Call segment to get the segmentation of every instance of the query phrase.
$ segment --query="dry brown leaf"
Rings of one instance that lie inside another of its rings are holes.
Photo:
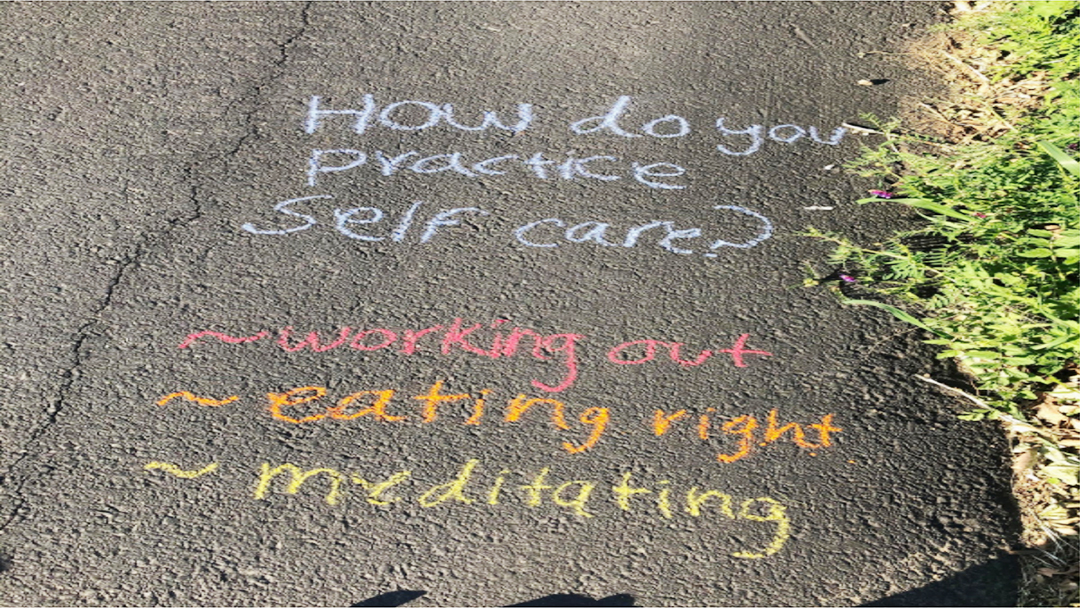
[[[1033,466],[1036,453],[1035,448],[1029,448],[1014,458],[1013,463],[1013,470],[1015,474],[1021,474],[1029,469]]]
[[[1047,401],[1043,401],[1038,407],[1036,412],[1036,416],[1045,421],[1051,424],[1056,425],[1069,422],[1069,418],[1061,414],[1059,410]]]

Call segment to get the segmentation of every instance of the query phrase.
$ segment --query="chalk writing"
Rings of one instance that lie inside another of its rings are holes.
[[[832,434],[842,432],[841,428],[833,426],[834,414],[826,414],[819,423],[806,426],[817,431],[817,444],[808,440],[803,425],[793,422],[782,425],[778,423],[778,409],[772,409],[767,416],[767,428],[759,435],[754,433],[760,426],[755,416],[743,415],[726,421],[720,427],[722,434],[738,437],[737,444],[731,454],[723,453],[717,454],[717,461],[725,463],[731,463],[748,456],[756,448],[763,448],[783,438],[787,433],[791,433],[790,439],[796,446],[809,450],[811,456],[817,455],[813,450],[832,447]],[[668,433],[676,421],[687,417],[688,412],[684,409],[669,413],[661,409],[656,409],[652,421],[652,431],[657,436],[662,436]],[[716,408],[709,407],[699,414],[696,429],[698,437],[703,441],[710,440]]]
[[[698,228],[676,229],[674,221],[653,221],[627,228],[624,236],[610,237],[607,232],[616,232],[610,223],[601,221],[588,221],[571,225],[558,218],[546,218],[523,225],[515,230],[514,235],[518,242],[529,247],[553,248],[561,246],[559,240],[568,243],[587,243],[608,247],[635,248],[644,233],[662,228],[662,237],[655,241],[657,245],[668,252],[688,256],[696,252],[676,245],[675,241],[689,240],[701,237],[704,233]],[[717,257],[713,250],[723,247],[746,249],[753,247],[771,237],[773,230],[772,222],[763,215],[741,207],[721,205],[713,208],[754,218],[757,222],[756,236],[741,242],[730,242],[723,239],[715,239],[708,245],[709,251],[703,254],[707,257]]]
[[[186,348],[201,338],[209,336],[230,344],[239,344],[251,342],[267,337],[270,333],[263,331],[252,336],[242,337],[234,337],[222,333],[211,331],[204,331],[189,335],[185,341],[180,346],[180,348]]]
[[[666,348],[670,360],[684,367],[694,367],[702,364],[716,354],[729,354],[735,367],[747,367],[743,355],[771,356],[773,354],[767,351],[748,349],[745,346],[750,334],[742,334],[731,348],[725,349],[700,351],[692,360],[683,360],[682,355],[682,348],[686,344],[678,342],[668,342],[656,340],[637,340],[623,343],[608,351],[607,358],[610,362],[620,365],[638,365],[653,361],[659,349]],[[628,351],[637,351],[638,356],[628,355]]]
[[[611,154],[596,154],[578,157],[575,152],[552,153],[543,151],[479,156],[461,150],[392,152],[343,146],[311,149],[304,166],[307,187],[323,186],[324,180],[364,168],[386,178],[405,172],[417,175],[451,175],[467,179],[528,176],[540,180],[590,180],[601,184],[629,180],[653,189],[675,192],[689,188],[685,168],[672,162],[627,160]],[[620,249],[633,248],[642,240],[670,253],[716,258],[722,248],[749,249],[772,237],[773,223],[761,213],[736,205],[716,205],[712,209],[726,213],[725,233],[708,235],[702,227],[682,226],[672,219],[623,222],[620,228],[609,218],[569,221],[554,216],[526,222],[513,229],[512,236],[518,245],[536,248],[556,248],[569,244],[587,244]],[[365,93],[358,107],[327,107],[320,96],[310,95],[303,131],[310,136],[320,131],[329,120],[348,125],[351,134],[363,135],[373,128],[415,132],[439,127],[468,132],[505,131],[515,135],[531,128],[536,118],[533,103],[516,103],[516,122],[509,121],[497,111],[486,109],[469,112],[471,119],[463,121],[454,104],[404,99],[381,105],[372,93]],[[361,242],[390,242],[429,243],[439,232],[492,214],[479,206],[459,206],[424,214],[427,218],[417,238],[411,228],[424,203],[418,201],[402,212],[388,214],[382,207],[366,206],[333,208],[333,220],[322,220],[343,236]],[[839,145],[847,130],[838,126],[826,138],[817,126],[794,124],[731,126],[726,116],[719,116],[714,126],[722,141],[714,146],[725,157],[744,157],[757,153],[766,142],[791,146],[800,141],[831,146]],[[627,138],[673,139],[688,136],[695,130],[688,118],[672,113],[650,118],[635,128],[626,127],[633,97],[620,94],[604,113],[571,121],[569,131],[578,136],[606,135]],[[290,219],[284,227],[247,222],[241,225],[242,231],[263,236],[285,236],[309,230],[320,223],[314,214],[297,211],[290,206],[335,199],[331,194],[319,194],[278,201],[272,210]],[[702,238],[707,245],[690,248],[686,242]]]
[[[657,220],[615,229],[611,221],[568,222],[558,218],[545,218],[521,225],[512,231],[516,242],[529,247],[552,248],[568,243],[577,244],[586,243],[608,247],[634,248],[642,241],[653,243],[665,251],[683,255],[694,254],[693,250],[676,245],[675,241],[693,240],[704,236],[703,229],[694,227],[676,228],[676,222],[669,220]],[[333,210],[335,230],[343,236],[360,241],[375,242],[387,241],[404,242],[424,202],[414,203],[393,222],[379,229],[374,225],[381,224],[388,215],[379,207],[337,208]],[[717,257],[715,250],[725,247],[749,249],[772,237],[773,226],[768,217],[739,206],[719,205],[713,207],[727,223],[725,230],[738,232],[749,230],[753,236],[735,242],[721,238],[708,239],[707,251],[702,255],[712,258]],[[315,216],[293,210],[290,205],[309,201],[334,199],[332,195],[317,195],[286,200],[274,205],[274,211],[287,216],[300,219],[305,223],[282,228],[259,227],[249,222],[241,226],[244,231],[258,235],[282,236],[306,231],[320,223]],[[458,207],[437,212],[429,217],[415,242],[428,243],[443,228],[460,225],[464,217],[476,218],[491,215],[488,211],[475,207]]]
[[[328,467],[305,468],[288,462],[275,465],[266,461],[259,465],[251,495],[254,500],[271,500],[275,487],[284,495],[298,495],[307,487],[314,487],[327,505],[338,506],[351,497],[378,508],[389,508],[407,501],[428,509],[462,505],[485,509],[523,507],[532,510],[551,504],[582,519],[640,513],[651,514],[662,521],[674,519],[680,515],[692,518],[707,517],[732,528],[741,543],[747,543],[746,536],[768,535],[762,546],[731,552],[730,556],[742,559],[762,559],[780,552],[790,537],[791,523],[787,507],[773,498],[762,496],[737,501],[731,494],[698,486],[675,489],[667,478],[644,485],[633,479],[633,473],[623,472],[612,482],[584,479],[552,480],[550,466],[531,471],[516,471],[499,467],[485,467],[480,459],[471,459],[464,462],[452,478],[440,483],[414,483],[418,477],[412,470],[402,470],[386,475],[349,473]],[[219,468],[216,462],[199,472],[186,472],[166,463],[150,462],[144,469],[163,469],[182,478],[191,479]]]
[[[304,124],[304,133],[315,134],[327,119],[337,116],[347,119],[351,132],[362,135],[375,125],[397,131],[421,131],[442,125],[459,131],[484,132],[492,128],[517,133],[527,130],[535,120],[533,103],[519,103],[516,110],[517,123],[506,125],[495,111],[481,110],[479,124],[465,125],[458,122],[453,104],[411,100],[395,101],[381,108],[372,94],[363,94],[361,108],[324,109],[320,96],[310,96]],[[682,138],[693,133],[690,120],[676,114],[669,114],[647,120],[631,131],[624,128],[633,100],[632,96],[621,95],[601,114],[573,121],[569,126],[570,132],[577,135],[611,135],[624,138],[648,137],[658,139]],[[721,116],[715,120],[715,130],[724,138],[748,138],[742,149],[728,139],[715,148],[727,156],[748,156],[759,151],[766,140],[783,144],[793,144],[801,140],[835,147],[841,142],[847,131],[843,126],[834,128],[828,137],[824,137],[816,126],[804,126],[793,124],[778,124],[768,128],[758,123],[742,129],[727,127],[727,117]],[[367,155],[354,155],[350,166],[341,166],[320,172],[340,171],[364,164]],[[457,168],[447,169],[464,175],[489,174],[483,168],[469,171],[455,161],[449,161],[459,164]],[[488,160],[493,164],[511,157],[499,157]],[[357,151],[332,150],[319,152],[352,153]],[[316,159],[322,154],[313,154],[311,158]],[[396,162],[384,166],[395,166]],[[598,156],[593,159],[607,158]]]
[[[333,211],[335,219],[334,226],[341,235],[361,241],[378,242],[388,237],[395,242],[402,242],[411,227],[416,213],[423,203],[418,201],[402,214],[393,231],[386,235],[380,236],[357,232],[354,226],[358,226],[381,223],[385,214],[381,209],[373,207],[360,207],[348,209],[337,208]],[[304,220],[304,224],[279,229],[259,228],[252,223],[246,223],[240,227],[251,234],[281,236],[304,231],[318,224],[316,217],[291,210],[288,205],[314,200],[333,199],[331,195],[316,195],[283,201],[275,205],[274,210],[284,215]],[[421,244],[429,242],[441,227],[460,225],[461,221],[457,216],[463,213],[470,213],[482,216],[490,213],[474,207],[461,207],[438,212],[429,218],[418,240]],[[355,217],[362,213],[367,217]]]
[[[490,411],[497,399],[504,401],[502,423],[517,423],[546,415],[554,430],[569,432],[577,438],[561,442],[562,448],[570,454],[578,454],[594,447],[615,422],[611,407],[586,407],[575,415],[567,401],[536,397],[521,393],[511,396],[499,396],[494,390],[486,388],[474,393],[447,392],[441,379],[419,394],[402,396],[403,390],[383,387],[352,392],[336,400],[324,401],[328,390],[321,386],[303,386],[280,392],[266,392],[265,410],[274,420],[299,425],[331,420],[350,422],[366,419],[376,423],[406,423],[413,419],[426,426],[440,419],[440,411],[450,404],[461,404],[452,409],[461,425],[476,426],[491,418]],[[733,463],[749,456],[754,452],[784,439],[816,456],[816,450],[833,446],[832,437],[843,430],[833,424],[834,414],[828,414],[815,424],[780,423],[778,409],[771,410],[766,417],[764,429],[756,416],[744,414],[717,424],[717,407],[707,407],[696,413],[697,421],[692,434],[702,441],[714,441],[724,447],[715,457],[722,463]],[[643,424],[656,437],[666,436],[687,425],[679,421],[694,417],[685,409],[670,412],[657,408]],[[195,403],[217,407],[213,399],[190,399]],[[529,424],[526,432],[534,432],[536,424]],[[159,405],[169,403],[169,398],[158,400]],[[815,435],[808,438],[808,430]]]
[[[629,179],[650,188],[666,190],[681,190],[688,186],[670,180],[686,173],[684,167],[668,162],[648,162],[626,161],[612,155],[596,155],[578,158],[571,152],[565,152],[558,156],[550,153],[516,154],[469,158],[465,152],[455,151],[432,154],[414,150],[398,154],[375,150],[371,153],[355,149],[342,148],[338,149],[312,149],[306,164],[306,182],[309,187],[319,186],[323,175],[348,172],[361,167],[366,167],[384,177],[395,176],[402,172],[424,175],[445,174],[468,178],[509,177],[529,177],[537,179],[570,181],[580,179],[607,182]]]
[[[659,480],[654,488],[633,486],[631,473],[623,473],[618,483],[606,487],[599,481],[581,479],[558,481],[550,479],[551,468],[545,466],[534,473],[516,473],[502,468],[493,480],[481,481],[477,473],[482,461],[473,459],[464,463],[452,480],[414,490],[419,493],[414,500],[424,509],[456,504],[490,508],[504,504],[510,499],[529,508],[541,508],[547,501],[583,519],[607,515],[594,506],[603,494],[621,511],[630,512],[650,494],[654,494],[654,513],[663,519],[673,519],[679,512],[694,518],[715,514],[733,523],[748,522],[772,525],[772,537],[764,547],[730,553],[735,558],[760,559],[779,552],[790,536],[790,521],[784,504],[769,497],[742,499],[736,511],[733,496],[717,490],[705,490],[696,486],[674,495],[669,480]],[[380,482],[372,482],[356,474],[349,475],[334,469],[321,467],[306,470],[289,462],[276,466],[263,462],[258,475],[252,498],[266,500],[276,477],[286,475],[285,494],[296,495],[309,480],[317,477],[325,483],[324,501],[330,505],[339,505],[347,488],[359,486],[366,502],[378,506],[386,506],[408,500],[406,482],[416,477],[411,470],[397,471]],[[515,475],[526,484],[506,484],[509,475]],[[641,500],[630,500],[635,496],[641,496]]]
[[[607,447],[611,436],[637,432],[658,443],[704,446],[714,467],[735,467],[775,446],[811,456],[832,448],[841,432],[832,412],[794,420],[778,408],[757,411],[718,399],[690,408],[662,402],[593,405],[558,395],[576,385],[582,370],[605,366],[664,366],[689,373],[717,364],[737,369],[759,366],[769,371],[773,354],[745,333],[719,343],[694,345],[662,336],[626,336],[629,340],[585,350],[586,333],[538,331],[499,317],[487,323],[456,319],[418,327],[330,326],[318,331],[297,331],[291,326],[236,335],[210,330],[191,332],[179,343],[179,349],[225,344],[232,348],[275,348],[299,358],[347,353],[478,357],[529,367],[530,385],[539,393],[456,387],[441,378],[419,387],[358,386],[335,392],[317,383],[293,388],[275,386],[254,395],[199,395],[183,389],[157,399],[163,417],[185,408],[249,407],[281,424],[319,428],[344,424],[391,433],[407,425],[431,429],[478,426],[552,437],[569,458]],[[431,131],[516,136],[544,122],[533,103],[511,103],[495,108],[413,99],[379,100],[368,92],[347,103],[309,96],[302,133],[321,137],[302,160],[302,184],[310,189],[344,187],[358,179],[507,181],[537,179],[557,189],[570,182],[648,189],[654,199],[684,195],[694,182],[686,167],[648,153],[532,149],[475,152],[463,147],[429,148],[417,143],[391,150],[357,141],[376,131],[395,139]],[[739,499],[718,489],[673,484],[667,479],[642,480],[623,470],[607,482],[589,474],[562,480],[551,466],[522,471],[487,466],[479,459],[460,459],[456,474],[436,483],[408,469],[374,475],[278,461],[260,463],[249,495],[256,500],[280,500],[279,494],[317,493],[328,506],[350,502],[387,510],[407,502],[425,509],[516,507],[561,510],[580,520],[643,513],[665,520],[706,517],[729,528],[736,559],[761,559],[781,551],[792,533],[786,505],[767,496]],[[482,202],[435,204],[422,201],[345,204],[336,195],[315,193],[274,203],[271,218],[243,223],[240,230],[260,238],[331,233],[359,245],[437,246],[452,239],[491,238],[491,232],[471,229],[478,225],[510,225],[499,237],[507,247],[563,253],[567,248],[600,247],[626,255],[648,251],[711,259],[756,247],[774,236],[773,222],[760,212],[741,206],[711,203],[710,220],[696,226],[674,217],[611,217],[599,213],[577,217],[563,211],[499,222]],[[720,112],[703,124],[668,109],[644,112],[631,95],[615,95],[559,125],[577,141],[626,143],[627,139],[664,145],[695,134],[708,140],[708,154],[729,164],[764,151],[840,145],[848,131],[802,121],[749,124]],[[190,480],[218,470],[217,462],[193,471],[156,460],[143,468]],[[584,353],[597,353],[594,366],[581,365]],[[330,132],[349,140],[326,141]],[[207,416],[226,416],[213,408]]]
[[[803,138],[809,134],[811,141],[821,144],[834,146],[839,144],[846,132],[844,127],[835,128],[827,140],[823,138],[816,127],[812,126],[804,128],[798,125],[790,124],[781,124],[769,128],[767,132],[769,140],[780,143],[791,144]],[[716,128],[722,135],[749,138],[745,148],[740,151],[728,145],[734,145],[727,142],[716,146],[719,151],[728,156],[749,156],[759,151],[766,140],[764,135],[766,131],[763,125],[753,124],[744,129],[730,129],[725,126],[726,118],[722,117],[716,121]]]
[[[177,398],[181,398],[187,401],[198,403],[202,405],[213,406],[222,406],[237,400],[239,396],[234,396],[219,400],[202,397],[198,397],[186,391],[169,394],[163,397],[156,403],[162,406]]]
[[[145,465],[143,469],[150,470],[159,469],[165,472],[184,479],[193,479],[211,473],[218,469],[218,463],[212,463],[203,468],[194,470],[184,470],[174,464],[163,462],[153,461]]]
[[[363,106],[359,109],[348,108],[334,110],[322,108],[322,97],[310,96],[304,128],[306,134],[315,134],[327,118],[341,116],[348,118],[351,131],[357,134],[363,134],[372,126],[377,125],[393,130],[418,131],[442,125],[458,130],[480,132],[495,128],[516,133],[526,130],[533,121],[533,104],[523,103],[517,105],[517,122],[510,126],[503,123],[496,112],[488,110],[481,111],[481,123],[474,126],[462,125],[456,116],[460,115],[451,103],[438,104],[429,102],[405,100],[393,102],[380,109],[372,93],[362,96]],[[419,124],[404,124],[401,120],[409,120],[409,113],[412,118],[421,117]]]
[[[488,323],[471,323],[459,317],[450,322],[417,329],[340,327],[332,338],[324,339],[317,330],[306,333],[298,341],[293,337],[294,328],[290,326],[278,330],[275,345],[290,353],[308,350],[317,354],[342,347],[368,352],[395,348],[402,355],[413,355],[417,353],[465,353],[493,359],[508,359],[516,356],[544,362],[553,361],[560,369],[561,376],[553,383],[535,379],[530,382],[537,389],[548,392],[560,392],[572,387],[579,375],[579,346],[588,336],[577,333],[546,333],[511,325],[507,319],[498,318]],[[638,365],[654,361],[661,350],[666,351],[670,361],[684,367],[700,366],[717,355],[729,355],[731,363],[738,368],[748,367],[746,356],[765,357],[773,356],[769,351],[746,348],[750,334],[741,334],[731,347],[700,350],[693,358],[683,359],[685,343],[648,339],[625,342],[607,350],[606,361],[619,365]],[[264,330],[247,337],[236,338],[219,332],[206,330],[189,334],[179,345],[180,349],[190,348],[204,338],[213,338],[228,344],[247,344],[271,337],[271,332]],[[178,392],[166,398],[189,398]]]
[[[624,130],[620,125],[632,102],[632,96],[620,96],[605,114],[586,118],[570,124],[570,131],[580,135],[598,133],[609,134],[627,138],[633,138],[645,136],[664,139],[684,137],[692,132],[691,124],[686,118],[672,114],[653,119],[640,125],[640,133],[634,133]],[[809,134],[810,140],[816,143],[835,146],[839,144],[846,132],[845,127],[836,127],[828,139],[823,138],[815,126],[803,127],[792,124],[780,124],[767,129],[767,137],[776,143],[793,144]],[[725,126],[726,117],[719,117],[715,124],[716,130],[723,136],[746,136],[752,138],[745,150],[735,151],[728,147],[728,142],[717,145],[717,149],[728,156],[748,156],[758,151],[764,142],[764,125],[752,125],[744,130],[730,129]]]

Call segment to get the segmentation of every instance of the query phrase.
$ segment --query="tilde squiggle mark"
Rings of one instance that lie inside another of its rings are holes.
[[[154,461],[145,465],[144,469],[148,470],[159,469],[178,477],[186,479],[193,479],[212,472],[218,468],[218,463],[213,463],[201,469],[193,470],[184,470],[173,464],[164,462]]]
[[[183,391],[170,394],[160,399],[156,405],[163,406],[178,397],[190,402],[194,402],[206,406],[216,407],[232,403],[240,398],[237,396],[232,396],[222,400],[218,400],[196,396],[192,393],[187,391]]]
[[[253,342],[269,336],[269,332],[265,331],[261,331],[254,335],[246,337],[234,337],[218,332],[208,330],[189,334],[179,346],[181,349],[189,347],[201,338],[208,336],[213,337],[230,344],[239,344]]]

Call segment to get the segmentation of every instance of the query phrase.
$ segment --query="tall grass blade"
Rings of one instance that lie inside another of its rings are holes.
[[[1064,151],[1050,143],[1039,141],[1037,144],[1060,164],[1064,169],[1075,177],[1080,177],[1080,162],[1068,156]]]
[[[932,202],[926,199],[910,198],[902,198],[898,199],[892,199],[892,202],[904,204],[913,207],[929,211],[968,222],[972,220],[972,217],[957,211],[949,207]]]
[[[842,303],[864,306],[869,306],[884,309],[900,320],[930,332],[943,338],[949,337],[929,327],[913,316],[893,306],[879,302],[867,300],[849,299],[844,299]]]

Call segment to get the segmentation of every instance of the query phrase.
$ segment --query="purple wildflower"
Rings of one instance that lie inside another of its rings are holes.
[[[882,190],[869,190],[868,192],[876,197],[886,199],[890,199],[894,197],[894,194],[890,192]]]
[[[985,213],[977,212],[973,213],[977,218],[984,219],[988,217]]]
[[[1070,150],[1074,150],[1074,151],[1078,149],[1078,143],[1074,142],[1074,143],[1069,144],[1065,147]]]
[[[839,274],[839,278],[843,281],[847,283],[856,283],[857,281],[855,278],[849,275],[845,274]]]

